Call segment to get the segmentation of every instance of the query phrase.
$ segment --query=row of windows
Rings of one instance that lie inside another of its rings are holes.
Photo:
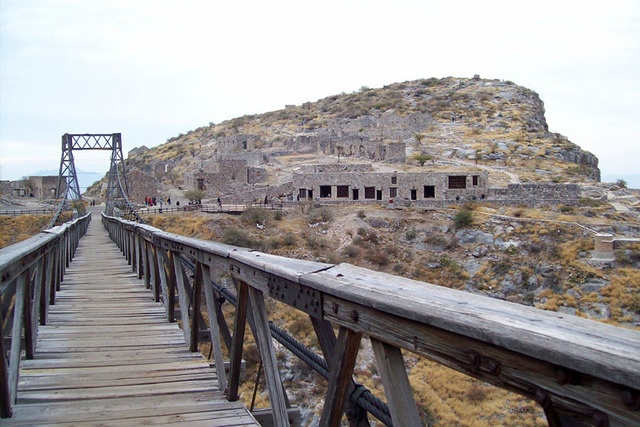
[[[336,198],[348,198],[350,197],[354,200],[359,200],[360,196],[360,190],[356,188],[351,189],[351,195],[349,191],[350,187],[345,185],[336,186]],[[382,200],[383,190],[379,190],[372,186],[364,187],[364,199],[369,199]],[[320,186],[320,198],[332,198],[332,186],[328,185]],[[425,185],[423,188],[423,198],[435,198],[435,186]],[[313,199],[313,190],[307,189],[300,189],[298,197],[301,199]],[[393,199],[398,197],[398,187],[391,187],[389,190],[389,198]],[[410,192],[410,200],[417,200],[418,190],[412,189]]]

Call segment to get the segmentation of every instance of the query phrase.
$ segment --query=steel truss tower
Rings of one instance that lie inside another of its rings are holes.
[[[82,150],[111,150],[111,160],[106,198],[106,215],[113,215],[117,202],[122,202],[133,209],[128,200],[129,189],[125,164],[122,151],[121,133],[105,134],[67,134],[62,135],[62,153],[56,198],[62,199],[62,206],[67,200],[74,201],[81,201],[81,195],[74,162],[73,151]]]

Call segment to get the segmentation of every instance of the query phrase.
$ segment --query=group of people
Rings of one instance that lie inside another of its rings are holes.
[[[171,205],[171,198],[169,197],[162,196],[158,197],[145,197],[145,206],[157,206],[159,205],[161,207],[165,204]]]

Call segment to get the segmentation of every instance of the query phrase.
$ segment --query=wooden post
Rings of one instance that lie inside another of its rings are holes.
[[[413,395],[406,371],[404,361],[400,349],[371,337],[371,343],[373,348],[384,387],[394,426],[407,427],[421,425],[421,421]]]
[[[328,365],[332,367],[320,425],[336,427],[340,425],[346,393],[351,380],[354,367],[362,335],[361,333],[353,331],[341,326],[339,332],[338,338],[332,360]]]
[[[53,275],[51,274],[52,254],[52,248],[45,253],[43,257],[43,265],[42,286],[40,295],[39,318],[40,325],[45,325],[47,321],[48,311],[48,307],[51,284],[53,280]]]
[[[135,233],[135,229],[132,233],[134,237],[136,245],[135,257],[136,261],[137,278],[142,279],[144,274],[148,271],[143,267],[144,259],[143,251],[144,246],[144,242],[141,236]],[[145,277],[145,283],[147,280]]]
[[[195,270],[195,276],[192,290],[191,303],[192,310],[191,315],[191,342],[190,351],[195,352],[198,350],[199,321],[201,296],[202,288],[202,272],[200,267],[196,261]]]
[[[0,418],[9,418],[12,414],[10,395],[9,378],[9,373],[4,346],[4,338],[2,325],[0,325]]]
[[[149,243],[147,248],[148,250],[148,259],[150,260],[152,277],[152,283],[155,303],[160,301],[160,275],[159,268],[158,259],[156,255],[156,249],[153,243]]]
[[[195,267],[200,271],[200,275],[195,277],[197,281],[200,277],[204,291],[209,322],[210,337],[215,364],[218,377],[219,386],[222,391],[226,393],[227,387],[227,383],[221,344],[220,330],[217,324],[218,312],[217,302],[215,298],[211,284],[210,269],[208,265],[198,262]]]
[[[165,250],[160,247],[156,247],[156,257],[159,269],[161,287],[164,306],[166,315],[168,320],[172,321],[169,315],[168,292],[168,278],[173,270],[172,266],[169,266],[169,259],[167,255]]]
[[[183,332],[187,346],[192,350],[191,337],[191,329],[189,315],[189,295],[186,289],[185,276],[182,263],[180,259],[180,254],[176,252],[171,252],[171,256],[173,260],[175,275],[175,280],[180,307],[180,312]]]
[[[242,356],[247,313],[248,295],[248,286],[245,282],[233,279],[237,289],[237,302],[234,323],[234,327],[232,343],[230,354],[230,360],[229,383],[227,394],[227,401],[238,401],[238,389],[239,385]]]
[[[32,360],[34,356],[34,346],[35,336],[33,332],[34,325],[33,324],[31,303],[32,305],[32,276],[31,271],[29,268],[23,273],[24,277],[24,292],[23,296],[24,300],[23,305],[24,327],[26,359]]]
[[[146,289],[151,289],[151,282],[152,278],[151,271],[151,263],[149,255],[149,251],[148,249],[150,245],[147,241],[140,237],[141,245],[141,253],[143,261],[144,279]]]
[[[337,340],[331,323],[326,320],[321,319],[310,316],[313,327],[328,365],[330,373],[333,368],[330,364],[333,362],[332,357],[334,353]],[[367,411],[363,409],[356,404],[351,402],[349,399],[345,399],[345,404],[344,411],[349,421],[350,427],[369,427]],[[350,396],[357,386],[351,377],[350,384],[346,392],[346,396]]]
[[[275,356],[273,349],[263,293],[259,290],[249,286],[249,294],[255,327],[254,333],[258,346],[263,364],[266,382],[273,415],[275,424],[281,426],[289,425],[287,410],[285,400],[283,387],[280,379]]]
[[[21,273],[17,280],[16,287],[15,302],[13,314],[13,319],[10,354],[8,383],[9,381],[9,394],[11,403],[15,402],[17,390],[19,370],[21,347],[23,319],[24,303],[27,281],[26,273]]]
[[[163,251],[163,256],[165,257],[166,269],[167,269],[166,276],[166,287],[165,300],[164,302],[167,308],[167,314],[169,322],[175,322],[175,291],[176,285],[175,260],[171,251],[167,252]]]

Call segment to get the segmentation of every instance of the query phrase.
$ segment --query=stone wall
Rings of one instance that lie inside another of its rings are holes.
[[[146,197],[150,197],[159,196],[159,189],[158,180],[151,174],[138,170],[129,170],[127,173],[127,179],[129,186],[129,198],[132,202],[143,203]]]
[[[237,191],[233,193],[223,193],[222,199],[224,204],[226,202],[233,203],[242,203],[263,202],[266,195],[270,200],[274,198],[281,200],[290,199],[292,192],[292,186],[291,181],[277,186],[268,186],[256,188],[252,187],[246,187],[240,191]]]
[[[340,155],[346,157],[353,157],[376,161],[395,163],[404,163],[406,160],[406,148],[405,144],[400,142],[392,143],[385,143],[381,140],[370,140],[363,137],[352,137],[340,139],[323,141],[318,143],[318,152],[327,155]]]
[[[208,196],[212,196],[228,190],[237,184],[247,184],[249,181],[249,176],[247,164],[245,160],[227,160],[219,161],[217,171],[213,172],[202,169],[196,171],[185,173],[184,178],[185,185],[187,189],[202,189]],[[255,172],[255,179],[258,179],[258,172]],[[199,182],[202,183],[203,188],[199,188]]]
[[[12,195],[13,191],[12,190],[12,182],[10,181],[0,181],[0,196],[5,197],[13,196]]]
[[[322,173],[345,172],[371,172],[372,168],[371,164],[354,164],[334,163],[329,164],[307,165],[302,165],[299,169],[301,173]]]
[[[510,184],[505,188],[489,188],[488,197],[492,202],[497,201],[505,201],[518,200],[525,204],[533,206],[537,206],[543,203],[561,203],[570,204],[579,200],[581,196],[581,189],[579,185],[573,184],[537,183],[539,184]]]
[[[259,150],[252,151],[240,153],[227,153],[221,154],[218,161],[231,160],[238,160],[245,161],[248,166],[256,167],[268,163],[269,159],[269,155]]]
[[[367,139],[382,139],[405,140],[413,137],[416,132],[421,132],[433,123],[433,119],[427,114],[418,112],[403,116],[393,113],[385,114],[380,117],[376,117],[371,115],[365,115],[352,119],[346,119],[344,118],[336,119],[329,123],[328,128],[329,132],[340,138],[359,135]]]
[[[266,169],[263,168],[249,167],[247,171],[247,180],[248,184],[254,184],[263,182],[267,181],[268,176]]]

